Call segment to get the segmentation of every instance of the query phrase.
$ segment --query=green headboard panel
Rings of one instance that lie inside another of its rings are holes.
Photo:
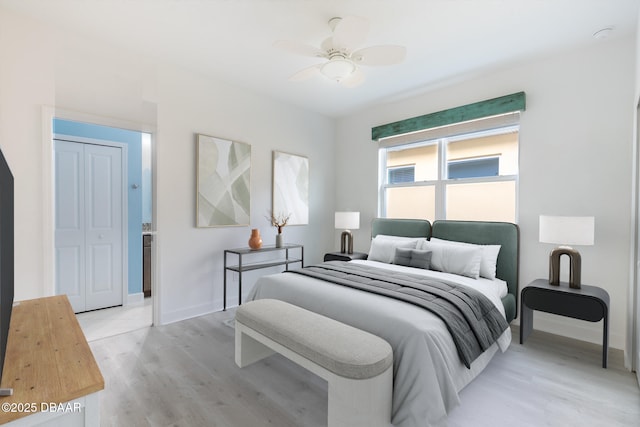
[[[374,218],[372,222],[372,229],[371,227],[372,238],[379,234],[396,236],[411,237],[420,237],[429,238],[431,231],[431,225],[429,221],[416,219],[400,219],[378,218]]]
[[[519,251],[519,229],[517,225],[512,223],[497,222],[440,220],[433,223],[431,236],[442,239],[478,244],[500,244],[501,248],[498,256],[496,273],[497,277],[507,282],[508,288],[508,295],[502,299],[506,313],[507,321],[511,322],[517,315],[518,297]]]

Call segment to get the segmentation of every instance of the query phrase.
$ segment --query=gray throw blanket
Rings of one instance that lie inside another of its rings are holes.
[[[508,324],[502,314],[488,298],[474,289],[447,281],[360,265],[344,261],[332,261],[288,272],[305,275],[349,287],[390,297],[419,306],[433,313],[443,320],[452,336],[460,358],[467,368],[483,352],[492,345],[503,332],[508,328]]]

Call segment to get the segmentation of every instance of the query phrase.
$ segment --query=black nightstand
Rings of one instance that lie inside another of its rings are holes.
[[[524,343],[533,328],[533,310],[537,310],[587,321],[597,322],[604,318],[603,333],[603,349],[602,364],[603,368],[607,368],[608,342],[608,336],[609,294],[603,289],[595,286],[581,285],[580,289],[570,288],[567,282],[561,282],[559,286],[555,285],[550,285],[548,280],[542,279],[537,279],[521,290],[520,344]]]
[[[367,253],[354,252],[350,254],[346,253],[336,252],[326,253],[324,256],[324,261],[350,261],[356,259],[367,259],[368,255]]]

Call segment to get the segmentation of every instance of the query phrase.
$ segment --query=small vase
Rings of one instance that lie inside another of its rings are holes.
[[[252,249],[257,249],[261,248],[262,244],[262,240],[258,229],[252,229],[250,238],[248,242],[249,247]]]
[[[277,234],[276,236],[276,240],[275,247],[279,248],[283,246],[283,239],[282,234]]]

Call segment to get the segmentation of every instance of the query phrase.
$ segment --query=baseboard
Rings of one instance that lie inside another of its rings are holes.
[[[160,325],[164,325],[200,316],[212,313],[216,311],[219,311],[213,303],[206,303],[177,310],[169,312],[165,312],[161,313]]]
[[[128,294],[127,297],[125,305],[129,306],[130,305],[143,305],[144,303],[144,293],[140,292],[138,293]]]

